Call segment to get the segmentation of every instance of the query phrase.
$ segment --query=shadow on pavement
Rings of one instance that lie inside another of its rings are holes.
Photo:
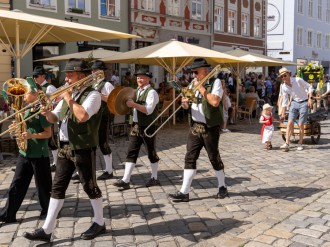
[[[282,199],[286,200],[293,201],[297,199],[300,199],[309,197],[324,190],[319,188],[307,188],[294,186],[290,186],[288,187],[275,187],[267,189],[260,189],[248,191],[241,192],[239,193],[229,192],[230,197],[234,197],[235,195],[240,196],[252,197],[251,196],[261,197],[261,196],[274,198],[277,199]]]

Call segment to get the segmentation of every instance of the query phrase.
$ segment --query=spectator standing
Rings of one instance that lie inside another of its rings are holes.
[[[297,149],[299,151],[303,150],[304,126],[307,120],[308,106],[312,107],[313,102],[312,98],[312,94],[313,90],[312,85],[305,81],[301,78],[297,77],[290,77],[291,71],[284,67],[279,70],[279,76],[284,83],[282,87],[283,98],[282,103],[282,110],[280,119],[282,122],[285,118],[286,109],[288,105],[290,100],[289,95],[292,97],[292,101],[290,105],[286,135],[286,141],[280,148],[285,151],[289,151],[289,144],[294,125],[294,122],[299,112],[299,120],[298,124],[300,131],[298,144]]]

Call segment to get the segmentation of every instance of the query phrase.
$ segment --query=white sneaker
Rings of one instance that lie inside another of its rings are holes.
[[[298,144],[297,149],[297,151],[302,151],[304,149],[302,144]]]
[[[222,132],[232,132],[228,129],[222,129]]]
[[[284,143],[281,147],[280,145],[280,149],[283,149],[285,151],[289,151],[289,145],[286,143]]]

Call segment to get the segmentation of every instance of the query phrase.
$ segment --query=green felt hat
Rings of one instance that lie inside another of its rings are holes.
[[[35,82],[32,77],[27,77],[26,80],[28,83],[30,87],[31,91],[31,92],[36,93],[38,90],[37,86]]]

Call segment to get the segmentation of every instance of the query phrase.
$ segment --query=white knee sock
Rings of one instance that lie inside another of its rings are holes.
[[[218,170],[220,171],[215,171],[216,176],[218,181],[218,188],[222,187],[222,186],[226,187],[225,182],[225,177],[224,170]]]
[[[103,155],[105,162],[106,166],[105,171],[107,171],[110,175],[113,171],[112,162],[112,153],[108,155]]]
[[[64,199],[58,199],[50,198],[49,206],[47,214],[46,219],[43,226],[42,227],[44,230],[46,234],[51,234],[53,231],[55,227],[56,221],[56,219],[63,205],[64,201]]]
[[[53,158],[53,164],[57,165],[55,164],[57,164],[58,155],[57,157],[58,153],[58,149],[54,150],[51,150]]]
[[[90,199],[93,209],[94,213],[93,222],[97,223],[98,225],[102,226],[104,225],[103,212],[103,207],[102,203],[103,201],[103,197],[95,199]]]
[[[183,181],[182,186],[180,192],[184,194],[188,194],[190,190],[191,184],[195,175],[196,175],[196,169],[184,169]]]
[[[124,175],[122,179],[125,183],[126,183],[130,182],[130,178],[133,170],[135,166],[135,163],[130,162],[126,162],[125,165],[125,170]]]
[[[157,179],[158,175],[157,177],[158,167],[158,162],[154,162],[156,163],[151,163],[151,178]]]

